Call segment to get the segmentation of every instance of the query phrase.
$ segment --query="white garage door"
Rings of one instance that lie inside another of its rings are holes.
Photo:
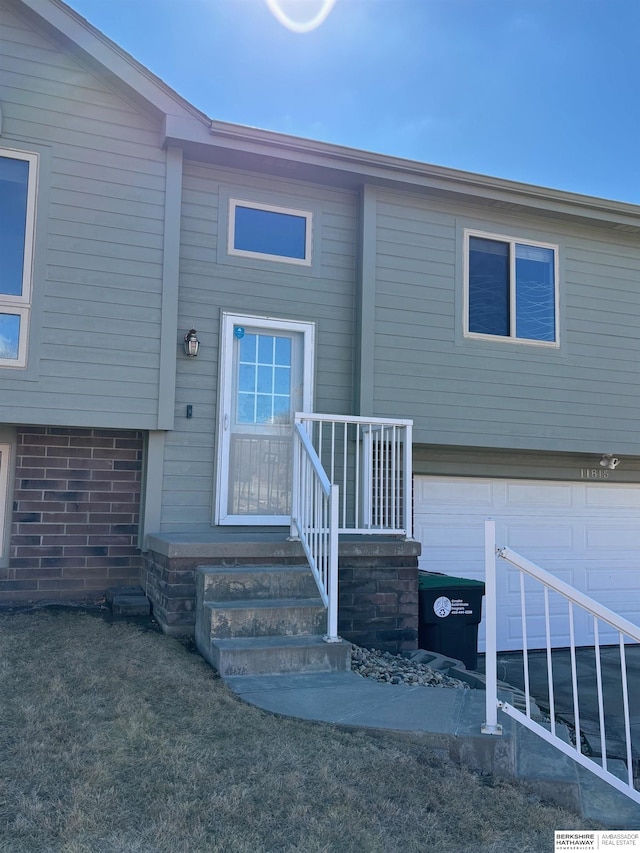
[[[495,519],[497,545],[509,547],[635,624],[640,624],[640,489],[637,485],[600,482],[555,482],[450,478],[415,476],[415,536],[422,544],[421,568],[474,579],[484,580],[483,545],[485,518]],[[521,649],[520,590],[516,572],[498,559],[498,650]],[[551,600],[552,625],[556,646],[569,645],[567,607],[557,600]],[[542,607],[533,606],[527,628],[529,648],[545,646]],[[576,642],[582,645],[594,645],[593,621],[583,615],[575,621]],[[607,643],[618,642],[617,634],[600,631],[600,642]],[[484,649],[484,625],[480,625],[479,648]]]

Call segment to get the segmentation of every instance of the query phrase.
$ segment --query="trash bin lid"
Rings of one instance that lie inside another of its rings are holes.
[[[468,579],[439,573],[423,571],[419,571],[418,576],[418,590],[436,589],[469,588],[481,589],[483,595],[485,586],[484,582],[472,579]]]

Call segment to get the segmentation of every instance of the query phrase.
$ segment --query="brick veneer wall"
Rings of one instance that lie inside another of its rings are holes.
[[[339,589],[338,630],[341,637],[364,648],[375,648],[395,654],[418,649],[419,600],[417,558],[411,563],[405,558],[368,559],[361,558],[342,558],[339,573]]]
[[[45,427],[18,428],[18,436],[9,567],[0,570],[0,602],[49,599],[98,600],[108,587],[139,582],[140,554],[137,547],[143,443],[142,432]]]
[[[193,634],[195,627],[195,571],[197,566],[203,563],[202,559],[185,558],[177,559],[149,551],[143,555],[142,584],[145,591],[152,604],[154,618],[166,633],[179,636],[183,635],[188,636]],[[205,560],[207,564],[213,561]]]

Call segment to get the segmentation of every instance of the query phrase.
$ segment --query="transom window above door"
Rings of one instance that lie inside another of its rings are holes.
[[[558,331],[557,246],[513,239],[481,233],[465,232],[465,336],[494,339],[499,338],[528,343],[558,345]]]
[[[312,224],[313,216],[311,212],[234,199],[229,200],[229,220],[228,253],[230,255],[310,266],[312,258]]]

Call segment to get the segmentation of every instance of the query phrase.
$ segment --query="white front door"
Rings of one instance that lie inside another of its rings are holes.
[[[228,314],[224,314],[222,328],[220,410],[218,445],[217,520],[218,524],[289,524],[290,512],[293,414],[297,411],[311,411],[314,340],[314,324]]]

